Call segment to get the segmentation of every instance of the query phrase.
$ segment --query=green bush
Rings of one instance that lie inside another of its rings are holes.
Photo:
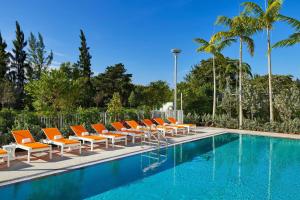
[[[299,134],[300,132],[300,118],[296,118],[292,120],[288,120],[281,122],[264,122],[260,120],[254,119],[252,120],[248,119],[244,119],[243,121],[243,125],[242,129],[247,130],[258,131],[271,132],[284,133],[295,134]],[[212,115],[210,114],[205,114],[201,116],[201,120],[196,124],[201,124],[205,126],[211,126],[215,127],[226,128],[237,129],[238,127],[238,119],[232,118],[228,115],[216,115],[214,120],[212,119]],[[186,118],[187,123],[196,123],[192,120],[198,117],[197,115],[195,116],[186,116],[185,120]]]

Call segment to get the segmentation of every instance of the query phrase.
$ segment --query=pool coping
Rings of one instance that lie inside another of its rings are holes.
[[[142,150],[136,150],[132,152],[106,158],[84,163],[71,166],[65,169],[60,169],[54,170],[38,173],[23,177],[19,178],[12,179],[7,181],[0,182],[0,188],[3,187],[22,182],[25,182],[53,175],[57,175],[79,169],[107,162],[131,156],[155,150],[157,148],[149,146],[143,145],[147,147],[146,148]],[[223,131],[219,131],[217,132],[210,133],[203,135],[202,133],[185,136],[186,137],[182,140],[176,141],[172,143],[171,143],[167,146],[169,147],[181,144],[203,139],[214,136],[220,135],[225,133],[227,133]],[[187,136],[199,136],[197,137],[189,137]],[[162,148],[166,148],[164,147],[159,147]]]

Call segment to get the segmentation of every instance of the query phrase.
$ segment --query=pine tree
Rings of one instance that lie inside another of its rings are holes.
[[[9,54],[6,50],[7,45],[5,41],[3,39],[1,33],[0,34],[0,81],[1,81],[5,78],[8,68],[9,58]]]
[[[81,75],[83,79],[81,89],[82,87],[82,92],[80,101],[80,105],[84,107],[88,107],[92,105],[93,103],[93,87],[91,81],[92,72],[91,69],[91,59],[92,57],[89,52],[89,48],[87,45],[86,38],[83,31],[81,29],[80,31],[80,35],[81,45],[79,48],[80,54],[78,63],[77,63],[81,73]]]
[[[27,79],[27,78],[32,72],[32,70],[26,61],[27,55],[25,50],[24,50],[27,44],[27,40],[26,42],[25,39],[23,31],[22,31],[18,22],[16,22],[16,38],[13,42],[13,47],[11,57],[11,63],[9,71],[9,74],[10,78],[14,83],[16,87],[16,108],[20,108],[24,107],[24,100],[25,96],[24,91],[24,84]]]
[[[80,52],[79,59],[78,63],[80,68],[82,71],[82,75],[89,80],[90,80],[91,76],[92,76],[91,65],[91,59],[92,57],[89,52],[89,47],[87,47],[87,44],[85,35],[83,31],[84,30],[80,30],[80,34],[81,46],[79,49]]]
[[[47,51],[45,50],[45,46],[42,35],[39,32],[38,34],[38,38],[35,37],[33,33],[30,33],[30,36],[28,40],[29,46],[28,53],[29,51],[28,57],[29,63],[31,66],[33,70],[33,73],[31,78],[36,79],[40,79],[42,72],[45,72],[51,63],[53,59],[53,54],[52,50],[47,56]]]

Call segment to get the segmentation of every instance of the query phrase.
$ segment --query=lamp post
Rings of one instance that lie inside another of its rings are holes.
[[[175,115],[176,120],[177,118],[177,112],[176,114],[177,110],[177,60],[178,56],[181,51],[182,50],[178,49],[175,48],[170,51],[173,53],[175,59],[174,70],[174,101],[173,108]]]

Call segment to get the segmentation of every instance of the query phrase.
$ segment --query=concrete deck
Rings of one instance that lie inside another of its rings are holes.
[[[53,159],[49,161],[49,154],[43,153],[37,157],[32,158],[31,164],[26,162],[26,156],[21,156],[16,160],[11,162],[11,167],[7,169],[6,164],[0,163],[0,186],[6,185],[42,177],[84,167],[87,166],[120,158],[144,152],[153,150],[153,147],[145,145],[142,148],[138,142],[134,145],[122,146],[117,145],[114,149],[110,148],[106,149],[102,146],[95,148],[93,152],[89,151],[89,147],[84,148],[80,156],[78,150],[75,150],[71,152],[66,152],[62,158],[59,154],[60,151],[54,150]],[[236,130],[219,128],[199,127],[198,129],[202,133],[178,137],[169,138],[170,145],[174,145],[212,136],[228,132],[235,133],[259,135],[295,139],[300,139],[300,135],[261,132],[241,130]]]

